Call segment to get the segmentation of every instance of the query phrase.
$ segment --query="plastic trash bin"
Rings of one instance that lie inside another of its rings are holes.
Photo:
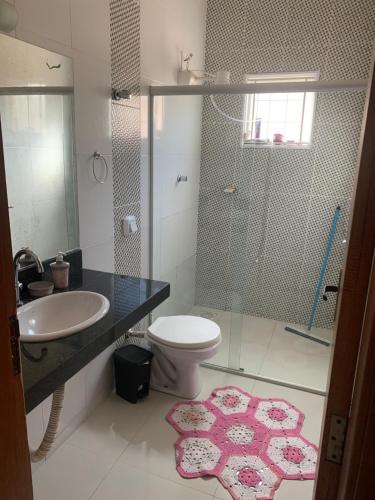
[[[114,363],[115,373],[116,393],[125,400],[135,404],[139,399],[148,395],[149,391],[151,368],[151,361],[153,357],[153,353],[140,347],[131,344],[118,349],[114,353]]]

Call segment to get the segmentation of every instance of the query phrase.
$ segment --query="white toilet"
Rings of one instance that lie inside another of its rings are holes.
[[[220,327],[212,321],[204,318],[192,316],[181,315],[179,316],[159,317],[148,329],[146,336],[147,340],[151,343],[154,356],[152,364],[151,387],[160,391],[176,395],[182,398],[193,399],[201,392],[201,385],[199,364],[212,358],[217,351],[221,342],[221,336]]]

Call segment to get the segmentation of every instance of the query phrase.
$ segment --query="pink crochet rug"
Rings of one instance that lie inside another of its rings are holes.
[[[305,414],[283,399],[263,399],[254,397],[237,387],[215,388],[208,400],[176,403],[166,416],[168,422],[181,434],[176,443],[176,454],[177,470],[182,477],[191,478],[208,475],[215,476],[236,500],[272,500],[275,492],[283,479],[296,479],[301,480],[314,479],[317,459],[318,448],[300,435]]]

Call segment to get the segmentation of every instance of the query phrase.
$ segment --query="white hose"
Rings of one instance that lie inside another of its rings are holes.
[[[35,450],[30,450],[30,458],[32,462],[38,462],[42,460],[46,457],[50,450],[55,440],[58,428],[61,413],[63,406],[65,384],[56,389],[53,395],[52,405],[49,419],[46,431],[39,447]]]
[[[229,115],[220,109],[215,100],[213,95],[210,95],[210,98],[213,106],[221,115],[230,120],[241,123],[251,123],[257,121],[255,120],[248,120],[236,118]]]

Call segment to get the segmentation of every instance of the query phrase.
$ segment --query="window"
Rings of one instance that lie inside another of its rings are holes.
[[[243,146],[260,147],[269,147],[273,146],[297,148],[310,147],[315,104],[315,92],[291,92],[289,93],[270,93],[248,94],[245,99],[243,141]],[[246,82],[250,83],[283,82],[301,82],[318,80],[318,73],[282,73],[278,74],[246,75]]]

